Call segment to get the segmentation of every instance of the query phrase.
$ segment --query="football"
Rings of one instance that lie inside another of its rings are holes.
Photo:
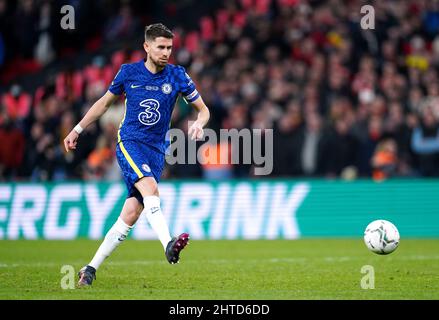
[[[389,254],[396,250],[399,244],[400,240],[400,236],[398,230],[394,224],[386,220],[375,220],[368,225],[365,230],[364,235],[364,241],[368,249],[373,252],[377,254],[384,255]]]

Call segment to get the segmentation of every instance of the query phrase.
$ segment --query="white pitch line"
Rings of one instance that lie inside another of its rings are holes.
[[[308,263],[314,261],[321,261],[333,263],[352,261],[363,261],[375,256],[365,257],[333,256],[326,256],[328,257],[311,258],[307,257],[279,258],[253,259],[228,259],[202,260],[198,259],[194,260],[185,260],[184,264],[197,264],[201,263],[216,264],[230,264],[255,263],[259,264],[264,263]],[[84,261],[70,261],[64,264],[52,262],[38,263],[17,263],[9,264],[0,262],[0,268],[33,267],[61,267],[65,265],[83,266]],[[111,266],[142,265],[167,264],[165,260],[134,260],[132,261],[109,261],[104,265]],[[414,255],[412,256],[397,257],[387,256],[383,259],[394,261],[402,260],[405,261],[432,260],[439,260],[439,256]]]

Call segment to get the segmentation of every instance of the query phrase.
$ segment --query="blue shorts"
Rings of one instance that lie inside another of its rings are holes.
[[[116,154],[117,160],[122,171],[122,174],[128,190],[127,198],[134,197],[143,205],[143,197],[134,185],[139,180],[144,177],[152,177],[159,183],[165,162],[165,155],[154,149],[146,145],[132,141],[122,141],[116,145]]]

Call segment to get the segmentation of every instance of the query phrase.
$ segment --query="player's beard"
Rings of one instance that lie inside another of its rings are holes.
[[[155,66],[159,68],[163,68],[167,65],[168,61],[166,58],[166,61],[161,59],[154,60],[156,59],[151,58],[151,60]]]

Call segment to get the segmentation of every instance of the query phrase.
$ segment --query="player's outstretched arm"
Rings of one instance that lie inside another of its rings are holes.
[[[204,127],[208,122],[210,118],[210,114],[209,110],[200,96],[199,98],[194,101],[191,103],[194,108],[198,111],[198,115],[197,120],[193,123],[189,129],[188,133],[192,140],[197,140],[202,139],[204,135],[204,131],[203,129]]]
[[[68,135],[64,140],[64,144],[66,151],[72,150],[76,149],[77,141],[80,133],[89,125],[100,118],[108,109],[112,103],[116,101],[118,97],[109,91],[107,91],[105,95],[101,97],[98,101],[96,101],[83,118]]]

